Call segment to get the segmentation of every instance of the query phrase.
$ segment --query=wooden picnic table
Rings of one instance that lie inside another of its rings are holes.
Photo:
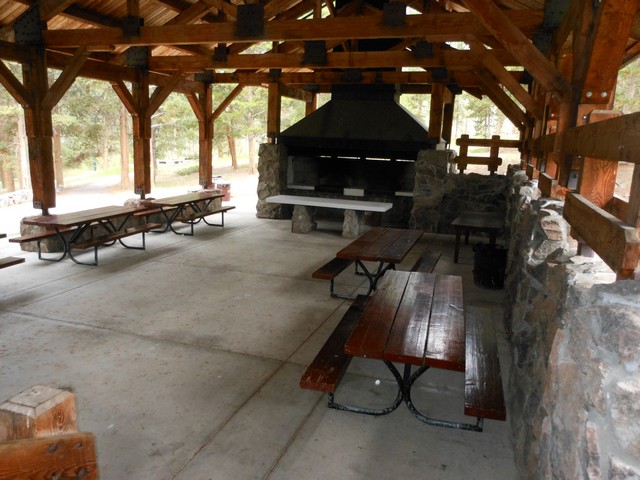
[[[369,289],[368,294],[375,290],[378,280],[384,275],[387,270],[394,269],[396,264],[402,261],[423,234],[423,230],[412,230],[382,227],[374,227],[335,254],[337,258],[354,261],[356,265],[367,277],[369,281]],[[377,268],[370,271],[363,262],[378,262]]]
[[[163,215],[165,219],[165,226],[162,231],[170,230],[176,234],[193,236],[194,232],[194,225],[202,220],[208,225],[215,226],[224,226],[224,213],[229,210],[235,208],[232,206],[227,206],[215,209],[210,208],[211,203],[216,199],[224,197],[224,194],[216,190],[201,190],[203,191],[192,192],[159,199],[151,199],[145,202],[146,207],[157,207]],[[217,224],[209,223],[205,217],[217,213],[222,213],[222,224]],[[190,225],[190,229],[189,233],[185,233],[174,228],[174,221],[186,223]]]
[[[502,214],[493,212],[463,212],[456,217],[450,224],[455,227],[456,237],[454,255],[454,263],[458,262],[461,235],[464,230],[465,234],[465,244],[468,244],[470,231],[489,232],[490,244],[495,246],[497,234],[504,228],[504,217]]]
[[[154,224],[147,224],[125,229],[126,222],[133,214],[143,209],[143,207],[121,206],[114,205],[67,213],[44,215],[26,218],[22,220],[24,224],[45,227],[53,230],[64,246],[62,255],[58,258],[44,258],[39,254],[40,259],[52,261],[60,261],[68,255],[74,262],[81,264],[97,265],[97,247],[117,241],[127,248],[144,249],[144,233],[160,225]],[[94,263],[88,263],[77,260],[72,253],[72,248],[84,249],[94,247]],[[142,233],[142,247],[126,245],[121,238]],[[102,226],[107,233],[94,238],[87,239],[83,238],[83,234],[95,226]],[[46,232],[40,237],[53,236]]]
[[[462,278],[457,276],[416,272],[392,271],[385,276],[378,289],[370,298],[344,346],[344,354],[366,358],[382,360],[396,379],[398,390],[395,401],[387,408],[370,410],[359,407],[343,406],[347,410],[377,415],[389,413],[395,410],[403,400],[413,415],[427,424],[466,430],[481,431],[484,417],[504,420],[504,404],[499,366],[493,365],[491,370],[486,370],[483,361],[486,350],[484,343],[495,344],[495,333],[492,338],[475,339],[474,334],[478,327],[472,319],[466,328],[463,295]],[[455,422],[428,417],[417,408],[412,401],[411,390],[417,379],[431,367],[460,372],[465,372],[465,413],[478,416],[475,424]],[[393,362],[405,365],[402,374],[398,371]],[[495,411],[490,410],[497,404]]]

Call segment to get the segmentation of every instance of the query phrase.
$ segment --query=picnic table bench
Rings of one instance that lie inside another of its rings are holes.
[[[0,258],[0,269],[15,265],[20,263],[24,263],[25,259],[21,257],[14,257],[10,256],[8,257]],[[0,238],[4,238],[6,237],[6,233],[0,233]]]
[[[505,420],[506,416],[496,338],[490,316],[481,310],[472,309],[464,313],[461,277],[445,275],[394,271],[384,277],[378,290],[370,297],[358,296],[301,378],[300,387],[328,393],[328,407],[336,409],[372,415],[384,415],[392,412],[404,401],[412,414],[425,423],[437,426],[482,432],[484,419]],[[412,387],[418,378],[431,367],[465,372],[464,414],[476,417],[476,423],[462,423],[427,417],[414,404],[411,397]],[[397,382],[397,395],[391,404],[382,408],[367,408],[335,402],[335,393],[353,355],[383,361]],[[394,362],[405,365],[402,373],[395,367]]]
[[[154,213],[161,213],[164,217],[164,227],[158,231],[163,232],[170,230],[175,233],[181,235],[194,236],[194,225],[202,221],[208,225],[224,227],[224,214],[229,211],[235,208],[235,206],[226,206],[212,207],[212,202],[219,198],[223,198],[225,195],[217,190],[200,190],[202,191],[193,192],[160,199],[152,199],[147,201],[144,210],[138,213],[138,215],[148,216]],[[190,227],[189,233],[176,230],[174,226],[174,222],[187,223]],[[216,214],[221,214],[221,223],[218,224],[207,221],[206,217]]]
[[[8,257],[0,258],[0,269],[6,268],[15,265],[26,262],[24,261],[26,260],[22,257],[16,257],[10,256]]]
[[[76,263],[86,265],[98,265],[98,247],[105,245],[113,245],[116,241],[126,248],[133,249],[146,249],[145,233],[160,227],[159,223],[145,223],[141,225],[130,227],[126,227],[127,222],[132,215],[143,208],[139,207],[115,206],[108,206],[62,214],[44,215],[22,219],[24,224],[44,227],[43,231],[12,238],[9,242],[22,243],[36,241],[38,245],[38,259],[52,261],[59,261],[68,256]],[[51,258],[43,257],[40,246],[41,240],[55,236],[63,243],[63,252],[59,257]],[[94,261],[90,263],[78,260],[73,254],[72,249],[87,249],[94,248]],[[142,234],[142,246],[127,245],[122,239],[138,234]]]
[[[422,235],[422,231],[381,227],[374,227],[364,234],[336,253],[336,257],[328,262],[312,273],[312,278],[330,280],[330,296],[340,298],[351,298],[351,297],[334,293],[334,279],[352,263],[356,263],[356,274],[363,274],[369,281],[369,294],[375,289],[378,281],[388,269],[394,269],[396,264],[401,262]],[[378,267],[371,272],[363,261],[378,262]]]

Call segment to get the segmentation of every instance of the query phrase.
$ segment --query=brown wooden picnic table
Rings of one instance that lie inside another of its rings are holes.
[[[367,277],[370,283],[368,294],[375,290],[378,280],[384,275],[387,270],[394,269],[396,264],[402,261],[423,234],[423,230],[413,230],[383,227],[374,227],[335,254],[337,258],[354,261]],[[378,262],[378,267],[370,271],[363,262]]]

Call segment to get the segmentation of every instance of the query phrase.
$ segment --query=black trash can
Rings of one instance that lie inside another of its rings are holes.
[[[504,282],[508,249],[502,246],[485,244],[480,244],[474,245],[474,282],[477,286],[490,289],[502,289],[504,286]]]

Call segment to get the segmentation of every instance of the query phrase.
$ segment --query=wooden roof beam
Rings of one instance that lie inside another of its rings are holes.
[[[284,41],[325,40],[396,38],[408,37],[423,38],[432,41],[440,41],[467,40],[470,35],[477,36],[487,35],[486,27],[472,14],[438,14],[408,15],[403,26],[392,27],[383,25],[380,18],[367,16],[346,18],[334,17],[317,20],[277,20],[265,22],[263,35],[259,38],[242,38],[237,35],[235,22],[225,22],[214,25],[206,24],[191,25],[188,29],[178,26],[141,27],[139,37],[126,36],[120,28],[108,28],[94,29],[89,36],[85,29],[73,30],[47,30],[43,32],[45,46],[58,48],[86,46],[90,49],[113,45],[145,46],[225,43],[242,42],[246,43]],[[541,25],[541,16],[539,11],[523,10],[504,13],[500,14],[510,26],[524,36],[521,29],[534,31]],[[531,46],[536,52],[541,53]]]
[[[500,110],[513,124],[518,130],[523,130],[527,120],[526,115],[517,105],[499,86],[495,78],[484,68],[479,68],[474,71],[483,85],[484,90],[487,95]]]
[[[413,89],[427,94],[433,81],[431,72],[365,72],[361,74],[359,84],[397,84],[404,85],[411,90],[413,85],[420,88]],[[328,71],[318,71],[316,72],[282,72],[279,79],[282,83],[290,85],[315,85],[331,85],[344,82],[344,72]],[[213,83],[224,83],[250,85],[259,85],[268,83],[271,79],[268,72],[245,72],[241,71],[230,73],[213,73]],[[481,98],[482,94],[479,90],[482,85],[475,74],[470,72],[452,72],[450,76],[453,83],[464,89],[474,89],[474,96]],[[522,72],[512,72],[516,79]],[[425,91],[424,86],[428,87]]]
[[[586,71],[583,77],[584,81],[581,90],[581,102],[596,103],[607,103],[611,102],[610,95],[615,89],[619,68],[624,56],[627,43],[637,11],[640,6],[640,0],[602,0],[597,11],[595,29],[593,30],[588,55],[588,62]]]
[[[571,98],[571,89],[569,84],[552,62],[547,59],[533,44],[516,24],[491,0],[464,0],[464,3],[469,9],[498,40],[508,50],[512,53],[537,81],[549,91],[554,92],[561,99]]]
[[[472,51],[476,53],[482,66],[486,68],[533,116],[538,119],[542,119],[543,114],[541,106],[535,102],[533,98],[522,86],[504,67],[496,57],[489,51],[485,48],[483,44],[477,41],[471,41]]]
[[[1,60],[0,63],[0,82],[12,97],[23,107],[27,107],[31,104],[30,93]]]
[[[200,71],[206,69],[226,68],[231,69],[296,68],[382,68],[421,67],[425,68],[444,67],[454,70],[468,70],[473,68],[476,63],[473,54],[469,51],[451,49],[442,51],[430,58],[417,58],[409,51],[355,52],[327,52],[327,62],[322,65],[310,65],[304,62],[304,54],[290,52],[282,53],[229,55],[224,62],[215,61],[212,56],[154,56],[149,59],[149,68],[153,71],[168,71],[180,69],[187,71]],[[513,59],[509,53],[503,50],[499,52],[492,52],[494,60],[502,66],[506,65],[517,66],[517,62]]]

